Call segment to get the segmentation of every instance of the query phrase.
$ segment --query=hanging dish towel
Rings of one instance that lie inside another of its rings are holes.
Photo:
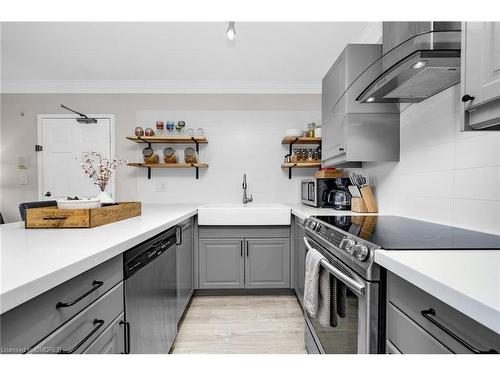
[[[330,309],[330,326],[333,327],[337,327],[338,321],[337,317],[338,301],[338,284],[337,280],[334,276],[330,274],[330,283],[331,287],[330,302],[331,306]]]
[[[324,259],[323,255],[313,248],[307,252],[305,264],[305,275],[304,296],[303,303],[306,310],[313,318],[317,318],[319,303],[319,274],[321,267],[320,260]]]
[[[323,267],[321,266],[319,276],[319,290],[318,313],[318,321],[322,326],[327,327],[331,327],[331,310],[332,306],[331,302],[332,292],[333,291],[331,287],[332,286],[331,282],[330,273]]]

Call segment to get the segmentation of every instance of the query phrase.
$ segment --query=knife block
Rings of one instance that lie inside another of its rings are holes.
[[[354,197],[351,201],[351,211],[361,213],[368,213],[367,208],[363,198],[358,198]]]
[[[370,186],[365,186],[360,189],[362,197],[363,200],[366,206],[367,212],[372,213],[377,213],[378,211],[377,205],[371,188]]]

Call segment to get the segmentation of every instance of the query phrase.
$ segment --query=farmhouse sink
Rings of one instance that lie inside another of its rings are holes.
[[[291,210],[287,206],[280,204],[256,204],[251,203],[247,204],[211,204],[203,206],[198,209],[198,225],[229,225],[238,226],[267,225],[290,225],[291,219]]]

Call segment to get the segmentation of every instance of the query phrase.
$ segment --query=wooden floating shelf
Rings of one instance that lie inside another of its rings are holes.
[[[202,143],[204,144],[208,143],[208,142],[205,136],[142,136],[140,137],[134,136],[125,137],[133,142],[140,143],[148,143],[153,144],[151,143],[178,144]]]
[[[196,179],[199,179],[199,168],[208,168],[209,165],[205,163],[173,163],[169,164],[161,163],[129,163],[126,165],[141,168],[147,168],[148,174],[148,179],[151,179],[151,168],[162,169],[171,169],[190,168],[194,168],[196,171]]]
[[[301,137],[291,136],[287,136],[283,138],[281,143],[284,144],[321,144],[321,142],[322,138],[318,137]]]
[[[281,165],[281,168],[317,168],[321,167],[321,162],[299,162],[297,163],[285,163]]]
[[[150,164],[146,163],[129,163],[126,165],[130,166],[144,168],[208,168],[209,165],[205,163],[190,163],[192,164],[184,163],[173,163],[169,164],[161,163],[154,163]]]

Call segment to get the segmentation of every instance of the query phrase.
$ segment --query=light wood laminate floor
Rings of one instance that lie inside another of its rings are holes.
[[[304,342],[304,320],[301,308],[295,296],[288,295],[284,296],[198,296],[194,297],[181,325],[173,348],[172,353],[221,354],[248,354],[290,354],[305,353]]]

